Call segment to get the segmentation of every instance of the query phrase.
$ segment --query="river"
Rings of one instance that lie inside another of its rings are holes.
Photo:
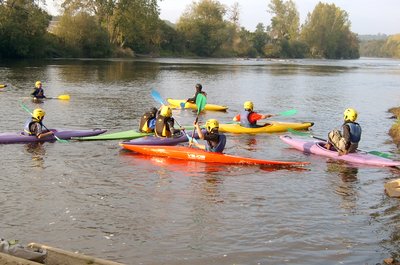
[[[12,144],[0,146],[2,157],[0,180],[0,238],[19,239],[22,244],[35,242],[128,264],[377,264],[385,258],[399,256],[399,200],[384,195],[384,183],[400,176],[398,169],[350,165],[296,151],[279,140],[279,134],[228,135],[226,153],[265,159],[312,162],[302,170],[273,169],[254,166],[209,165],[201,163],[140,156],[121,150],[117,141],[46,143],[39,145]],[[400,60],[367,59],[339,61],[321,60],[210,60],[206,59],[66,60],[0,62],[0,83],[9,85],[0,94],[1,132],[20,131],[29,115],[19,106],[22,101],[31,109],[39,107],[46,111],[45,123],[48,128],[104,128],[111,132],[135,129],[142,113],[158,103],[151,98],[150,91],[155,88],[163,97],[184,98],[193,96],[195,83],[201,83],[210,103],[230,106],[228,112],[207,112],[200,116],[201,123],[212,117],[227,123],[241,109],[245,100],[253,100],[256,110],[262,113],[276,113],[294,108],[299,111],[295,116],[273,118],[284,121],[313,121],[312,131],[315,136],[325,137],[330,129],[341,127],[344,109],[353,106],[358,112],[363,131],[360,149],[394,153],[394,159],[400,160],[400,155],[387,132],[394,121],[386,110],[400,103]],[[39,105],[27,100],[36,80],[41,80],[47,96],[71,95],[70,101],[48,100]],[[173,110],[174,117],[182,124],[192,124],[196,114],[187,110]]]

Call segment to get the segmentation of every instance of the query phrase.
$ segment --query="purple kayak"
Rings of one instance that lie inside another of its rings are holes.
[[[40,139],[35,136],[27,135],[23,131],[19,132],[12,132],[0,133],[0,144],[22,143],[43,142],[52,142],[57,140],[53,135],[50,135]],[[92,136],[101,134],[107,131],[103,129],[79,130],[69,129],[50,129],[50,131],[53,131],[55,135],[60,139],[68,140],[72,137],[77,137]]]
[[[124,141],[123,144],[132,145],[151,145],[170,146],[177,145],[177,144],[189,141],[187,136],[186,135],[186,134],[181,132],[179,135],[170,138],[164,137],[157,137],[152,135],[150,136],[146,136],[141,138],[133,139],[128,141]],[[197,139],[199,138],[197,132],[194,134],[194,138]],[[187,134],[190,136],[191,138],[191,134]]]
[[[285,136],[280,136],[281,140],[298,150],[302,151],[309,154],[314,154],[323,156],[338,160],[354,163],[377,166],[400,166],[400,161],[396,161],[374,155],[364,152],[351,153],[346,155],[339,156],[337,151],[327,150],[324,146],[326,142],[318,140],[312,140],[307,141],[302,139],[289,137],[291,136],[283,135]]]

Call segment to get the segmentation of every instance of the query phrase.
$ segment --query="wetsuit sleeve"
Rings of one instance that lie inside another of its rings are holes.
[[[188,98],[187,101],[193,103],[197,102],[196,101],[196,97],[197,99],[198,92],[196,92],[194,96],[192,98]]]
[[[253,112],[249,115],[248,119],[250,123],[253,123],[261,119],[262,119],[262,115],[255,112]]]
[[[176,130],[174,127],[174,123],[173,119],[168,119],[167,122],[168,127],[172,135],[173,134],[174,134]]]
[[[349,148],[351,143],[350,138],[350,130],[349,126],[345,125],[343,127],[343,137],[345,141],[346,151]]]

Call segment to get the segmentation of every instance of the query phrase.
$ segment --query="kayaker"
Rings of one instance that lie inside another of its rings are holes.
[[[233,121],[240,121],[240,125],[244,127],[251,128],[261,127],[264,125],[258,125],[257,122],[259,120],[269,118],[275,115],[270,114],[260,114],[256,112],[253,111],[254,105],[252,101],[248,101],[244,102],[244,111],[241,113],[236,115],[233,119]]]
[[[202,85],[198,83],[199,84],[196,84],[195,88],[196,90],[194,96],[191,98],[189,98],[185,101],[188,102],[196,104],[196,99],[198,94],[204,94],[202,95],[207,96],[207,93],[203,91],[202,90]]]
[[[43,90],[41,81],[36,81],[34,90],[31,94],[32,97],[38,99],[42,99],[47,97],[44,94],[44,90]]]
[[[160,111],[159,114],[156,119],[155,128],[155,135],[158,137],[172,137],[177,134],[180,134],[180,130],[174,128],[174,124],[175,122],[173,117],[172,119],[172,111],[170,107],[168,106],[163,106]]]
[[[42,122],[44,118],[46,112],[42,109],[38,108],[33,111],[32,116],[26,121],[24,129],[24,133],[29,134],[27,135],[35,136],[40,139],[49,135],[55,134],[51,131],[43,130],[43,126]]]
[[[153,107],[150,110],[150,111],[144,113],[141,118],[139,126],[139,131],[145,133],[150,133],[154,132],[156,122],[157,112],[158,112],[157,108]]]
[[[355,153],[357,150],[359,141],[360,141],[362,132],[361,127],[358,123],[355,122],[358,116],[358,114],[356,110],[352,108],[349,108],[344,111],[344,123],[342,126],[343,133],[336,129],[333,130],[328,133],[328,143],[324,146],[328,149],[331,149],[332,145],[339,153],[339,155],[345,155],[349,153]]]
[[[199,138],[206,141],[206,145],[198,144],[200,143],[190,142],[189,145],[190,146],[193,144],[197,147],[204,150],[211,152],[213,152],[222,153],[225,147],[226,143],[226,136],[223,134],[219,133],[219,124],[218,120],[214,119],[208,119],[205,126],[206,128],[206,133],[204,134],[199,125],[199,123],[194,123],[194,125],[199,136]]]

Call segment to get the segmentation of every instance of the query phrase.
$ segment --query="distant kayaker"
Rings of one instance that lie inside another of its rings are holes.
[[[156,119],[155,128],[155,135],[158,137],[172,137],[176,134],[180,134],[180,130],[174,128],[174,124],[175,122],[173,117],[172,119],[172,111],[170,107],[168,106],[163,106],[161,109],[159,114]]]
[[[51,131],[45,130],[44,132],[42,122],[44,118],[45,114],[45,110],[39,108],[34,110],[31,117],[26,121],[24,129],[24,133],[33,136],[35,136],[40,139],[49,135],[55,134]]]
[[[226,136],[223,134],[219,133],[219,124],[218,120],[214,119],[208,119],[205,126],[206,128],[206,133],[204,134],[199,125],[199,123],[194,123],[194,125],[199,136],[199,138],[206,141],[206,145],[198,144],[200,143],[190,142],[189,147],[193,144],[197,147],[204,150],[211,152],[215,152],[222,153],[225,147],[226,141]]]
[[[361,138],[362,131],[360,125],[355,122],[358,115],[356,110],[352,108],[349,108],[344,111],[344,123],[342,126],[343,133],[336,129],[329,132],[328,137],[328,142],[325,146],[328,150],[333,146],[339,153],[339,155],[345,155],[349,153],[355,153],[358,147],[358,144]]]
[[[189,98],[185,101],[188,102],[196,104],[196,99],[198,94],[204,94],[202,95],[207,96],[207,93],[203,91],[202,90],[202,85],[198,83],[195,87],[196,89],[194,96],[191,98]]]
[[[258,125],[257,122],[259,120],[269,118],[275,115],[270,114],[260,114],[256,112],[253,111],[254,105],[252,101],[248,101],[244,102],[244,111],[241,113],[236,115],[233,119],[233,121],[240,121],[240,125],[244,127],[251,128],[261,127],[264,125]]]
[[[157,108],[153,107],[150,110],[150,111],[144,113],[141,118],[139,126],[139,131],[145,133],[150,133],[154,132],[156,122],[157,112],[158,112]]]
[[[32,97],[38,99],[42,99],[47,97],[44,94],[44,90],[43,90],[41,81],[36,81],[34,90],[31,94]]]

